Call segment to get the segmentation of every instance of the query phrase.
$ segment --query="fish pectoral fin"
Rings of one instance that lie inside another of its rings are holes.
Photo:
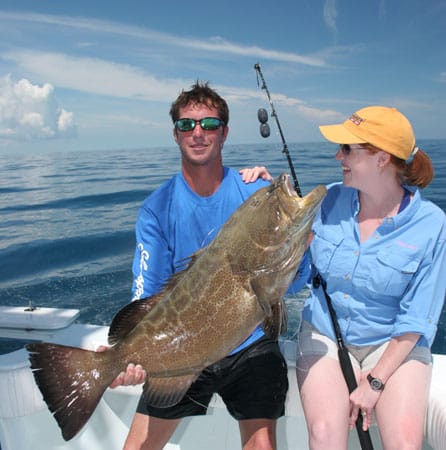
[[[143,387],[143,391],[146,402],[155,407],[167,407],[172,406],[179,402],[184,396],[192,383],[195,381],[199,374],[200,373],[194,373],[181,376],[157,378],[149,377]]]
[[[265,333],[273,339],[277,340],[279,336],[287,331],[288,323],[287,309],[284,304],[283,300],[281,300],[275,304],[271,306],[271,315],[265,318],[263,322],[262,327]]]
[[[256,296],[258,302],[264,313],[267,317],[271,316],[272,312],[271,306],[270,299],[268,295],[263,295],[264,289],[262,281],[258,278],[251,280],[250,285],[251,283],[251,289]]]
[[[157,295],[143,299],[134,301],[128,304],[119,311],[114,317],[110,326],[108,337],[108,342],[111,346],[126,337],[138,324],[147,313],[151,311],[156,304],[161,300],[162,295]]]

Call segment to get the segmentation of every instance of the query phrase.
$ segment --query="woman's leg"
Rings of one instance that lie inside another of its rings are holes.
[[[425,418],[432,370],[432,366],[416,360],[411,360],[402,364],[389,379],[375,407],[376,418],[385,450],[417,450],[422,448]]]
[[[309,446],[311,450],[346,450],[349,430],[349,395],[347,386],[340,367],[339,361],[327,356],[300,356],[297,361],[297,378],[309,435]]]

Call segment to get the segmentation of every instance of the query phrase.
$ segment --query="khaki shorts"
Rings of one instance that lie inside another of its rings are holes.
[[[297,359],[307,356],[327,356],[338,360],[338,348],[336,343],[328,337],[322,334],[308,322],[303,321],[300,328],[297,349]],[[361,371],[370,371],[375,367],[385,350],[389,342],[380,345],[362,346],[358,346],[346,345],[353,367]],[[405,362],[412,360],[416,360],[426,364],[432,364],[432,356],[429,348],[419,346],[415,346],[406,358]]]

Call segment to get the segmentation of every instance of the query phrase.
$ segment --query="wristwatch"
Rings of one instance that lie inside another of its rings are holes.
[[[371,387],[374,391],[381,391],[384,389],[385,385],[380,378],[375,378],[369,373],[367,376],[367,380],[368,380]]]

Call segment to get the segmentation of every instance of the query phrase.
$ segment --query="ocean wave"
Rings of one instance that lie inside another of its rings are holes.
[[[11,205],[0,208],[0,212],[38,211],[45,210],[71,209],[94,208],[107,205],[120,205],[128,203],[136,203],[140,204],[147,195],[149,194],[147,190],[129,190],[125,191],[107,193],[84,195],[76,197],[53,200],[35,204],[19,204]]]
[[[26,243],[9,246],[2,250],[2,277],[4,286],[20,282],[35,280],[44,277],[50,277],[65,276],[70,273],[86,273],[90,271],[99,272],[111,266],[129,267],[133,256],[135,239],[133,231],[119,231],[111,233],[71,237],[53,240],[34,240]]]
[[[80,322],[108,324],[116,312],[130,300],[132,278],[131,267],[135,244],[134,227],[138,211],[144,199],[164,181],[179,170],[180,157],[177,147],[159,149],[120,150],[115,152],[81,152],[74,154],[23,155],[19,161],[16,156],[0,156],[0,305],[27,305],[31,301],[38,306],[77,308],[81,310]],[[335,157],[337,147],[329,142],[304,144],[290,144],[289,149],[302,192],[307,193],[318,184],[325,184],[342,179],[341,168]],[[224,151],[224,165],[236,168],[264,164],[274,177],[290,170],[279,144],[249,145],[226,145]],[[442,150],[446,141],[420,141],[420,145],[433,159],[435,170],[435,178],[430,186],[423,190],[423,195],[445,209],[446,164]],[[289,338],[294,338],[304,298],[286,300],[290,318]],[[433,348],[438,353],[446,353],[446,309],[442,314]]]

